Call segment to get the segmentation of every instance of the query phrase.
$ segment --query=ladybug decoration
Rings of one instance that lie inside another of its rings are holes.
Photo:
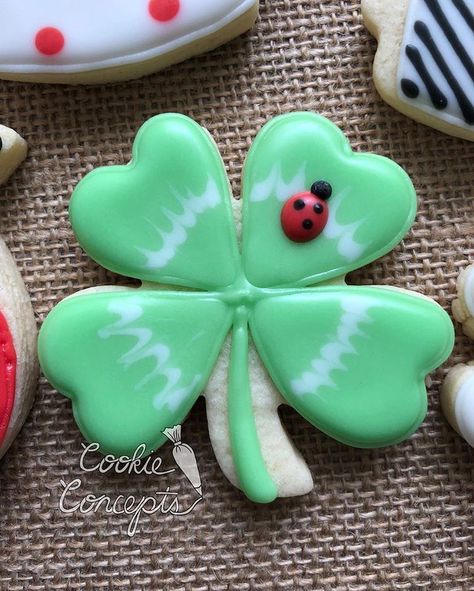
[[[310,192],[306,191],[298,193],[289,198],[284,205],[281,212],[281,222],[282,228],[286,236],[291,240],[298,243],[304,243],[315,239],[324,229],[328,221],[329,211],[326,201],[332,196],[332,188],[330,184],[324,181],[317,181],[312,186]]]

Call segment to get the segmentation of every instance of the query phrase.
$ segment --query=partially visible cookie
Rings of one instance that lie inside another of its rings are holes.
[[[374,63],[373,77],[377,89],[385,101],[404,114],[422,123],[451,135],[474,141],[474,65],[472,48],[474,44],[474,0],[362,0],[362,10],[364,21],[368,29],[378,40],[379,44]]]
[[[446,378],[441,391],[441,401],[443,410],[449,422],[458,433],[463,436],[470,445],[474,447],[474,361],[467,364],[460,364],[452,368]],[[461,271],[457,284],[457,290],[458,298],[453,302],[452,309],[455,319],[463,324],[463,330],[467,336],[474,339],[474,264]]]
[[[5,453],[20,429],[32,404],[38,371],[36,353],[36,325],[30,301],[21,277],[14,260],[4,242],[0,238],[0,458]],[[0,125],[0,183],[3,183],[26,156],[26,143],[15,131]]]
[[[467,364],[460,364],[452,368],[448,374],[442,387],[441,394],[441,400],[443,412],[451,425],[470,445],[474,447],[474,362]]]
[[[11,1],[3,2],[1,7],[2,33],[0,37],[0,78],[23,81],[77,84],[92,84],[126,80],[140,77],[218,47],[248,30],[256,20],[258,12],[258,0],[118,0],[112,2],[101,0],[83,0],[79,3],[61,0],[25,0],[21,3]]]
[[[13,130],[0,124],[0,184],[4,184],[10,176],[23,160],[26,156],[27,150],[27,144],[21,136]]]
[[[474,339],[474,265],[469,265],[459,276],[457,284],[457,292],[458,298],[453,302],[452,309],[455,319],[462,324],[464,333],[472,339]]]

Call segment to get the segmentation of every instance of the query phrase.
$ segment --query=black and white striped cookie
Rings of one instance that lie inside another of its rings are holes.
[[[474,141],[474,0],[375,0],[362,0],[363,17],[367,27],[378,39],[379,45],[374,64],[374,80],[378,90],[384,99],[395,108],[416,120],[452,135]]]

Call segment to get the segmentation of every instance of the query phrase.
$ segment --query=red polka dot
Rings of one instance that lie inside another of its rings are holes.
[[[53,27],[47,27],[42,29],[36,34],[35,43],[37,50],[44,55],[51,56],[55,55],[61,52],[65,44],[65,40],[61,31]]]
[[[176,17],[180,9],[180,0],[150,0],[149,5],[149,12],[152,18],[158,21],[163,22],[169,21]]]

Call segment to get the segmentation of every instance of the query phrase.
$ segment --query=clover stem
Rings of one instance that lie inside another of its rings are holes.
[[[265,466],[256,427],[255,419],[252,406],[252,399],[249,378],[248,355],[248,314],[245,306],[241,306],[236,309],[234,318],[232,340],[232,347],[229,374],[228,395],[228,414],[231,448],[237,475],[241,488],[250,500],[260,503],[267,503],[273,501],[277,495],[277,489]]]

